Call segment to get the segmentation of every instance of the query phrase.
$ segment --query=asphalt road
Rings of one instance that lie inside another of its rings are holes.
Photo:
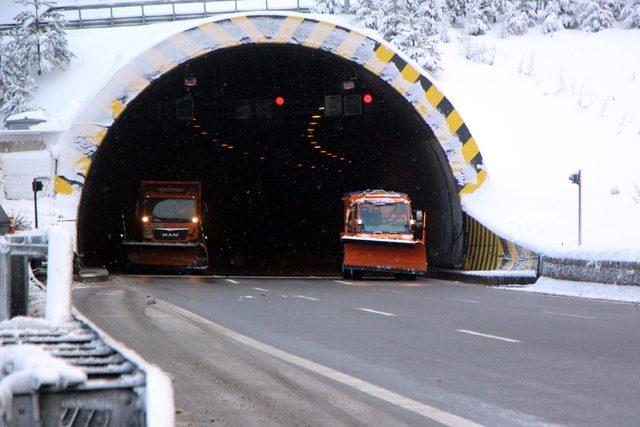
[[[640,425],[640,308],[636,305],[525,293],[428,279],[409,282],[367,280],[363,281],[188,277],[116,277],[111,283],[74,290],[74,304],[101,327],[174,375],[179,423],[194,425],[217,420],[223,424],[250,425],[337,425],[432,425],[440,413],[461,417],[448,420],[451,425],[466,420],[488,425]],[[401,400],[398,395],[426,405],[422,416]],[[276,357],[245,337],[295,357]],[[238,339],[211,325],[205,319],[243,335]],[[158,304],[147,304],[148,294],[156,297]],[[332,371],[350,376],[344,381]],[[375,386],[383,392],[367,392]]]

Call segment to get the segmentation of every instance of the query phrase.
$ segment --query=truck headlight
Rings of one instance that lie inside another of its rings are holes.
[[[145,223],[149,222],[149,217],[147,216],[142,216],[141,220],[142,220],[143,223]]]
[[[197,216],[193,216],[195,217],[192,217],[191,221],[194,223],[198,223],[199,222],[199,218]]]

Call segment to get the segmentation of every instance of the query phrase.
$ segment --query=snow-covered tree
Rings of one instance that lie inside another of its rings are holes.
[[[381,16],[381,0],[360,0],[351,5],[350,13],[355,15],[355,23],[361,27],[363,27],[377,30],[378,29]]]
[[[580,6],[580,13],[578,16],[579,25],[582,30],[592,32],[597,32],[611,27],[614,21],[614,17],[607,0],[583,0]]]
[[[382,37],[386,40],[392,41],[400,35],[400,25],[405,20],[408,13],[408,5],[406,0],[382,0],[381,7],[381,17],[378,30]]]
[[[640,28],[640,0],[630,0],[629,2],[623,11],[622,15],[624,18],[624,22],[627,27],[632,28]]]
[[[482,9],[483,5],[483,0],[468,0],[465,5],[464,30],[466,34],[473,35],[483,35],[490,29],[485,21],[486,18]]]
[[[483,4],[481,8],[483,12],[485,18],[485,22],[490,23],[496,23],[498,15],[504,12],[504,0],[483,0]]]
[[[608,0],[608,3],[609,7],[613,14],[615,20],[620,20],[622,16],[625,6],[625,1],[623,0]]]
[[[465,0],[445,0],[447,9],[448,9],[450,15],[451,23],[458,22],[464,22],[465,12]]]
[[[535,0],[521,0],[521,5],[520,9],[524,12],[527,17],[527,22],[530,27],[535,25],[537,21],[538,15],[538,9],[539,3]]]
[[[518,0],[508,1],[505,6],[505,14],[502,31],[502,37],[507,37],[513,35],[522,35],[527,32],[529,25],[529,18],[523,9],[522,1]]]
[[[10,31],[10,36],[16,45],[16,49],[20,51],[25,57],[28,72],[36,72],[40,75],[42,71],[50,71],[56,68],[62,68],[69,63],[73,55],[69,49],[65,31],[64,32],[65,18],[58,12],[51,10],[51,6],[56,3],[43,0],[16,0],[16,2],[25,6],[26,10],[18,14],[14,19],[15,27]]]
[[[546,6],[544,10],[544,21],[542,27],[542,32],[545,34],[552,33],[558,31],[563,28],[563,26],[560,20],[560,5],[555,1],[549,1]]]
[[[569,29],[573,29],[578,27],[578,17],[580,6],[578,0],[559,0],[560,12],[559,19],[564,28]]]
[[[439,16],[439,12],[434,9],[437,7],[437,2],[433,0],[407,0],[405,13],[400,14],[401,20],[399,26],[399,34],[393,39],[393,43],[403,50],[407,55],[423,67],[431,71],[439,70],[441,57],[437,44],[440,39],[438,22]]]
[[[15,47],[11,39],[7,40],[0,40],[0,116],[6,117],[13,114],[35,109],[34,105],[31,104],[32,94],[34,90],[34,81],[27,71],[25,73],[25,59]]]

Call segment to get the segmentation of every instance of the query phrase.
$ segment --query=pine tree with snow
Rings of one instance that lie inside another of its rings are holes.
[[[315,2],[311,8],[311,13],[324,14],[339,14],[343,13],[344,8],[340,0],[315,0]]]
[[[56,68],[63,68],[68,65],[73,55],[69,49],[65,29],[65,19],[61,14],[50,9],[56,2],[41,0],[15,0],[28,8],[14,18],[15,25],[10,32],[10,36],[14,41],[16,48],[26,56],[26,64],[28,72],[36,72],[40,74],[44,71],[50,71]]]
[[[528,26],[531,27],[535,25],[537,21],[538,17],[538,9],[539,3],[535,0],[521,0],[521,10],[526,14]]]
[[[608,0],[608,3],[609,7],[613,14],[615,20],[620,20],[622,16],[625,6],[625,1],[623,0]]]
[[[580,13],[578,16],[579,25],[582,30],[590,32],[597,32],[611,27],[614,21],[614,17],[607,0],[583,0],[580,6]]]
[[[376,30],[378,29],[381,16],[381,0],[359,0],[352,5],[350,11],[351,14],[355,15],[355,23],[359,26]]]
[[[400,35],[401,28],[400,30],[401,23],[405,20],[408,13],[408,5],[406,0],[382,0],[381,5],[381,17],[378,30],[381,35],[385,40],[392,41]]]
[[[530,19],[524,11],[522,1],[518,0],[508,1],[505,5],[505,14],[502,31],[502,37],[505,38],[512,35],[522,35],[526,33],[528,29]]]
[[[26,65],[25,58],[19,50],[15,49],[15,45],[10,37],[9,40],[4,40],[0,41],[0,116],[4,117],[21,112],[35,109],[35,107],[31,102],[33,92],[35,88],[33,79],[25,69]]]
[[[465,15],[465,0],[445,0],[446,6],[448,11],[450,15],[451,23],[463,23]]]
[[[542,27],[542,32],[545,34],[553,33],[558,31],[563,28],[563,26],[560,20],[560,6],[557,2],[553,0],[548,2],[544,10],[544,19]]]
[[[490,29],[485,21],[486,18],[482,10],[483,0],[468,0],[465,6],[464,33],[471,35],[483,35]]]
[[[393,43],[401,49],[421,66],[431,71],[439,70],[441,57],[437,44],[440,38],[437,17],[438,12],[433,10],[435,2],[431,0],[408,0],[406,3],[406,9],[405,13],[400,14],[401,21],[399,27],[399,34],[393,39]]]
[[[560,12],[559,19],[564,28],[569,29],[573,29],[578,27],[578,17],[580,6],[578,0],[559,0]]]
[[[626,6],[622,13],[622,17],[624,17],[624,22],[627,27],[632,28],[640,28],[640,0],[630,0]]]

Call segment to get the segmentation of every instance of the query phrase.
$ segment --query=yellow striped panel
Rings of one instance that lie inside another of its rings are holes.
[[[56,176],[55,178],[54,189],[55,194],[70,195],[73,193],[73,186],[68,182],[59,176]]]
[[[138,93],[142,92],[150,83],[151,82],[144,77],[139,75],[135,75],[127,84],[127,88],[137,94]]]
[[[474,192],[485,182],[486,178],[486,171],[484,170],[480,170],[477,174],[476,179],[476,183],[468,183],[464,188],[460,190],[460,195],[469,194],[470,194]]]
[[[509,255],[510,259],[509,261],[504,267],[505,270],[512,270],[519,259],[519,255],[513,243],[509,241],[507,241],[507,246],[509,250]]]
[[[436,85],[432,85],[425,93],[425,98],[429,103],[429,104],[435,108],[444,98],[444,95],[434,86]]]
[[[405,80],[412,84],[419,78],[420,74],[417,70],[414,69],[411,65],[407,64],[403,69],[400,74],[404,77]]]
[[[402,75],[398,75],[391,84],[400,94],[405,95],[407,91],[408,91],[410,87],[410,84]]]
[[[463,121],[461,117],[458,112],[454,109],[447,117],[445,120],[448,126],[451,133],[453,134],[462,126],[463,122]]]
[[[344,58],[351,58],[366,39],[366,36],[360,33],[354,32],[350,32],[334,52],[336,54]]]
[[[383,45],[380,45],[375,51],[376,57],[381,61],[385,63],[387,63],[392,59],[395,54],[392,50]]]
[[[232,37],[227,33],[224,30],[221,26],[215,23],[211,23],[200,26],[199,28],[221,47],[227,47],[236,46],[240,44],[240,42]]]
[[[161,53],[155,48],[151,48],[145,52],[143,58],[158,71],[165,73],[173,68],[178,65],[174,61],[168,58]]]
[[[479,149],[474,139],[470,138],[462,147],[462,152],[464,159],[466,163],[470,163],[473,158],[479,153]]]
[[[323,22],[318,22],[313,30],[307,39],[303,43],[304,46],[315,48],[319,48],[324,42],[331,32],[335,29],[336,25]]]
[[[179,33],[168,39],[171,44],[184,53],[190,58],[194,58],[199,56],[205,53],[207,53],[207,49],[204,48],[192,39],[183,33]]]
[[[231,21],[250,38],[253,42],[260,43],[264,43],[268,41],[264,35],[248,17],[244,16],[239,17],[231,18]]]
[[[122,112],[123,112],[126,107],[126,105],[120,100],[116,98],[110,102],[109,106],[111,113],[111,114],[114,119],[117,119]]]
[[[272,42],[285,43],[290,42],[293,35],[305,18],[289,16],[284,19],[281,25],[277,31],[272,38]]]
[[[87,157],[83,155],[80,159],[75,162],[75,166],[80,169],[85,177],[91,164],[91,160]],[[106,130],[105,133],[106,135]]]
[[[88,134],[85,135],[85,139],[86,139],[92,142],[97,146],[100,145],[100,144],[106,135],[107,131],[107,129],[102,128],[101,127],[99,131]]]

